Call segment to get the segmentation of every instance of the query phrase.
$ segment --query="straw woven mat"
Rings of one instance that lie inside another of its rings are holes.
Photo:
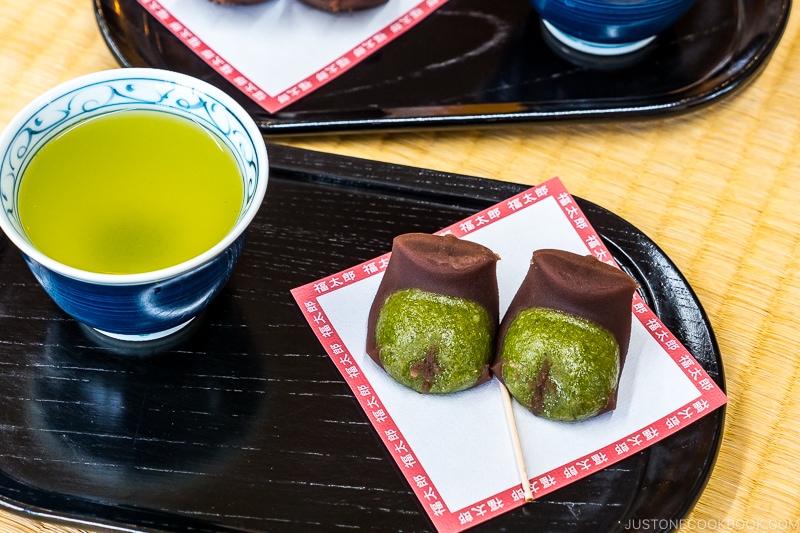
[[[794,14],[781,42],[765,71],[750,86],[700,111],[677,117],[632,123],[531,125],[451,132],[422,132],[309,137],[272,140],[307,148],[533,185],[558,174],[572,193],[595,202],[621,215],[657,242],[685,274],[706,309],[718,339],[725,367],[729,402],[723,444],[710,482],[681,531],[800,531],[800,346],[797,313],[800,296],[800,51],[800,15]],[[42,91],[73,76],[117,66],[99,35],[88,0],[0,1],[0,127],[4,126],[17,110]],[[0,531],[60,531],[64,530],[0,510]]]

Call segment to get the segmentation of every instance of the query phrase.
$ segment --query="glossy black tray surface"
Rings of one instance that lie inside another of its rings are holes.
[[[265,134],[292,134],[334,131],[473,126],[501,123],[540,121],[639,118],[694,110],[743,86],[763,68],[780,39],[788,19],[791,0],[699,0],[687,14],[640,53],[617,60],[598,61],[579,54],[571,54],[550,42],[528,0],[451,0],[411,30],[339,78],[273,115],[265,111],[213,70],[134,0],[94,0],[98,25],[112,53],[121,65],[159,67],[191,74],[219,86],[239,100],[254,117]]]
[[[0,236],[0,505],[33,516],[96,528],[181,532],[305,532],[346,530],[416,532],[433,531],[431,523],[332,361],[325,353],[290,294],[289,290],[387,252],[396,233],[438,230],[525,189],[518,185],[269,145],[271,172],[266,201],[252,225],[242,257],[227,287],[197,323],[190,336],[156,354],[139,354],[99,343],[51,302],[26,268],[18,251]],[[724,407],[685,429],[607,469],[477,527],[473,531],[598,533],[629,530],[636,520],[684,518],[702,492],[715,461],[723,429]],[[640,283],[643,297],[724,391],[723,367],[712,329],[696,296],[675,266],[653,242],[627,222],[593,203],[577,200],[617,260]]]

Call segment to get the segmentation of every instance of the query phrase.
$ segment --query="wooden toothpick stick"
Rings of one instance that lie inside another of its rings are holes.
[[[534,497],[532,492],[529,478],[527,472],[517,427],[510,395],[504,384],[500,383],[501,394],[514,450],[518,470],[524,493],[526,502],[533,501]]]

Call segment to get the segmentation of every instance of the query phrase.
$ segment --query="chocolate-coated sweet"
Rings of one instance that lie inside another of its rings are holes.
[[[376,7],[385,3],[389,0],[300,0],[313,7],[334,13],[361,10]]]
[[[214,3],[224,5],[233,5],[231,6],[240,5],[252,5],[266,2],[267,0],[210,0]]]
[[[496,274],[497,255],[484,246],[449,235],[441,236],[419,233],[410,233],[394,238],[391,257],[369,313],[366,349],[371,358],[385,369],[394,379],[419,392],[446,393],[472,387],[490,379],[489,366],[494,350],[494,343],[499,317],[499,301]]]
[[[498,350],[491,370],[509,387],[510,392],[534,414],[562,420],[578,420],[612,410],[616,407],[618,380],[627,354],[631,330],[631,299],[637,286],[634,280],[620,269],[602,262],[590,255],[583,256],[560,250],[545,249],[534,252],[528,273],[509,306],[498,331]],[[610,382],[604,393],[584,391],[606,381]],[[528,323],[528,329],[542,328],[538,331],[520,331],[522,320]],[[506,346],[513,334],[514,347]],[[595,398],[582,398],[592,393]]]

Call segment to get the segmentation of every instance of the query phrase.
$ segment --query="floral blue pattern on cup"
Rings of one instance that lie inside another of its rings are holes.
[[[15,199],[19,190],[20,179],[32,157],[43,144],[72,125],[95,116],[126,109],[168,110],[194,120],[215,133],[231,149],[244,176],[245,205],[253,201],[259,168],[252,145],[240,118],[227,105],[205,92],[196,90],[189,86],[146,75],[140,76],[133,75],[124,78],[97,82],[82,86],[41,105],[17,132],[2,156],[0,167],[0,204],[19,233],[24,234],[15,206]]]

